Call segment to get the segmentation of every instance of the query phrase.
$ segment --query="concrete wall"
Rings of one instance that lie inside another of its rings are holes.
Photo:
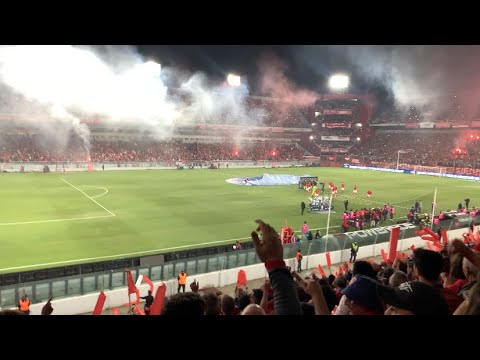
[[[52,301],[55,315],[69,315],[87,313],[93,311],[98,297],[98,293],[93,293],[84,296],[54,300]],[[189,291],[188,284],[195,279],[199,282],[201,287],[211,286],[216,287],[220,287],[236,283],[239,268],[235,268],[222,271],[191,276],[187,278],[187,291]],[[105,292],[107,297],[104,308],[119,307],[128,302],[128,298],[126,288],[122,288]],[[382,247],[388,255],[388,243],[364,246],[359,248],[357,259],[367,258],[381,255]],[[247,280],[252,280],[267,277],[268,274],[263,263],[249,266],[241,267],[246,273]],[[304,265],[305,269],[314,269],[319,263],[325,268],[327,264],[325,254],[323,253],[304,257]],[[409,249],[412,244],[416,247],[426,247],[426,242],[419,237],[414,237],[398,241],[398,251],[405,251]],[[332,265],[349,260],[350,256],[350,249],[330,252]],[[166,296],[170,296],[176,293],[177,289],[177,281],[174,279],[165,282],[167,287]],[[31,305],[31,315],[39,315],[45,302]],[[448,232],[449,238],[461,237],[468,229],[453,230]],[[139,287],[141,296],[147,295],[148,285],[140,285]],[[295,259],[286,259],[287,265],[295,269]],[[155,292],[157,286],[163,282],[154,282],[155,288]]]
[[[160,162],[156,163],[144,162],[129,162],[131,163],[122,162],[119,167],[117,163],[94,163],[94,167],[95,171],[102,171],[102,165],[105,165],[105,171],[131,170],[148,170],[156,169],[160,170],[171,169],[176,169],[176,166],[168,166],[168,164]],[[303,166],[306,161],[286,161],[282,162],[268,161],[260,161],[256,162],[248,161],[207,161],[208,165],[212,163],[216,164],[220,163],[222,168],[226,168],[227,163],[230,168],[271,168],[272,166],[279,167]],[[49,166],[51,172],[63,172],[63,165],[60,161],[58,164],[54,163],[24,162],[12,162],[8,163],[0,163],[0,168],[8,172],[19,172],[22,164],[26,172],[42,172],[45,164]],[[66,164],[65,172],[87,172],[87,162],[84,163],[72,163]],[[186,168],[190,162],[183,164]],[[202,169],[208,169],[204,165]],[[200,167],[195,167],[195,169],[200,169]]]

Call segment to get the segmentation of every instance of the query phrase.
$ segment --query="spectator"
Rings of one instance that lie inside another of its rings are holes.
[[[259,259],[264,262],[269,275],[271,285],[273,289],[274,301],[274,314],[279,315],[298,315],[302,314],[300,303],[296,292],[294,286],[292,277],[283,260],[283,246],[276,230],[272,227],[261,220],[257,220],[258,227],[251,235]],[[261,242],[258,233],[259,230],[262,234],[262,240]]]
[[[264,310],[257,304],[250,304],[242,311],[241,315],[266,315]]]
[[[148,294],[146,296],[142,297],[139,298],[144,299],[145,299],[145,303],[144,308],[145,315],[150,315],[151,304],[152,306],[154,299],[154,298],[152,295],[152,291],[150,290],[148,290]]]
[[[163,315],[179,316],[186,317],[193,317],[197,316],[204,315],[205,309],[205,303],[202,297],[197,293],[187,292],[189,293],[178,293],[174,295],[167,299],[164,308]]]
[[[388,280],[388,285],[391,287],[397,287],[404,283],[408,281],[408,278],[406,273],[402,271],[398,270],[395,270]]]
[[[385,315],[429,315],[431,316],[446,315],[450,314],[447,304],[439,291],[431,286],[419,281],[405,282],[399,286],[394,288],[381,285],[378,284],[377,291],[381,299],[389,306],[385,312]]]

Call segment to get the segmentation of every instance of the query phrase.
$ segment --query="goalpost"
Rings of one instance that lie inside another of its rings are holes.
[[[440,167],[436,166],[437,167],[429,166],[423,166],[415,165],[414,168],[414,172],[417,173],[418,171],[422,171],[427,172],[437,173],[439,177],[444,177],[446,173],[446,169],[444,167]]]

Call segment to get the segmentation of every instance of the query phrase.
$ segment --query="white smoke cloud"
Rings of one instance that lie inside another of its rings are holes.
[[[175,109],[175,105],[166,100],[167,89],[156,74],[152,74],[149,67],[144,65],[140,58],[129,51],[117,49],[114,55],[104,51],[103,57],[109,59],[117,59],[113,65],[108,64],[88,48],[78,48],[71,46],[1,46],[0,51],[0,80],[14,91],[29,100],[45,106],[53,118],[68,122],[88,147],[89,132],[87,127],[80,123],[78,116],[86,114],[100,114],[108,117],[113,121],[124,121],[137,122],[142,126],[153,129],[158,136],[163,132],[167,133],[175,118],[179,115]],[[9,104],[11,108],[15,108],[15,104]]]
[[[46,145],[56,141],[64,148],[71,130],[82,139],[87,153],[90,145],[90,130],[80,119],[91,115],[106,118],[109,124],[124,125],[147,131],[157,139],[169,138],[174,133],[175,127],[187,124],[209,122],[245,126],[243,131],[234,130],[229,136],[239,142],[247,127],[262,125],[269,114],[265,110],[248,102],[249,86],[243,77],[240,87],[231,87],[224,83],[214,83],[202,73],[189,73],[173,68],[162,69],[159,77],[155,67],[144,65],[148,60],[139,55],[134,48],[127,46],[81,46],[57,45],[23,46],[0,46],[0,113],[8,113],[24,119],[25,123],[34,125],[42,137],[48,137]],[[296,88],[285,76],[285,67],[275,60],[264,58],[260,65],[260,71],[266,95],[277,97],[285,100],[277,105],[277,111],[293,106],[312,104],[317,94]],[[175,97],[168,91],[167,85],[180,89]]]

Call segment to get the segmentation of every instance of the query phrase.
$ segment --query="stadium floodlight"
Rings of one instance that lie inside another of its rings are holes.
[[[146,72],[147,73],[152,76],[155,77],[161,76],[160,75],[161,69],[161,65],[153,61],[148,61],[144,63],[143,66]]]
[[[359,137],[357,137],[356,140],[359,141],[362,139]]]
[[[329,82],[329,86],[331,90],[337,91],[341,91],[347,89],[349,85],[349,78],[347,75],[341,74],[335,74],[330,77]]]
[[[228,84],[233,87],[237,87],[241,85],[241,77],[237,75],[232,74],[228,74],[227,79]]]

